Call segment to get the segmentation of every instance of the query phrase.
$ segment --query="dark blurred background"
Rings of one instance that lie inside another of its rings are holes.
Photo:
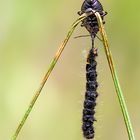
[[[0,140],[7,140],[11,137],[23,115],[31,99],[39,85],[54,55],[65,36],[70,26],[78,16],[77,13],[80,9],[83,0],[73,1],[59,0],[0,0]],[[84,38],[74,39],[74,36],[88,34],[86,30],[78,26],[63,53],[59,61],[54,69],[37,102],[21,132],[17,140],[83,140],[81,128],[81,123],[83,104],[85,89],[85,74],[86,56],[91,46],[90,38]],[[136,139],[140,139],[140,135],[139,131],[140,127],[140,115],[139,108],[140,88],[139,84],[140,78],[140,26],[140,7],[139,9],[140,1],[138,0],[133,1],[123,0],[119,0],[115,1],[111,0],[100,0],[108,14],[105,18],[106,23],[105,26],[114,60],[122,88],[126,101],[135,133]],[[98,78],[99,86],[98,91],[100,96],[98,97],[96,111],[96,117],[97,121],[95,124],[96,140],[126,140],[128,139],[126,130],[111,76],[105,55],[102,43],[96,38],[96,47],[98,47],[99,55],[97,59],[98,63]]]

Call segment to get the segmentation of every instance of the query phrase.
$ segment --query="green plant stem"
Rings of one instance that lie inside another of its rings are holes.
[[[32,110],[34,105],[40,94],[43,88],[51,73],[53,69],[59,58],[65,47],[73,32],[76,27],[83,19],[92,14],[93,13],[90,13],[86,14],[82,14],[72,25],[66,36],[66,37],[60,46],[53,59],[49,67],[47,72],[43,78],[40,85],[38,89],[35,93],[26,111],[15,132],[11,139],[12,140],[16,140],[18,135],[19,135],[19,133],[24,125],[29,115]]]
[[[130,119],[127,108],[123,94],[120,86],[117,74],[115,68],[111,52],[109,48],[109,46],[106,33],[104,29],[104,28],[100,14],[97,11],[95,14],[97,18],[100,30],[101,35],[103,40],[103,44],[104,46],[105,52],[108,62],[112,76],[114,83],[117,94],[119,101],[123,116],[127,131],[129,139],[130,140],[135,140],[134,134]]]

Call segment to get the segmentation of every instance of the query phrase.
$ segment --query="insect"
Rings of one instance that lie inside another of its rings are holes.
[[[95,117],[94,116],[95,113],[96,99],[98,95],[97,90],[98,85],[97,80],[97,73],[96,68],[97,64],[96,60],[97,54],[97,50],[94,46],[94,40],[99,30],[99,28],[96,16],[94,14],[89,16],[83,20],[81,26],[83,26],[87,29],[90,34],[92,41],[92,47],[88,54],[86,68],[86,81],[87,79],[86,86],[85,99],[84,103],[83,116],[82,120],[83,122],[82,128],[83,134],[85,138],[90,139],[94,138],[94,135],[95,131],[93,125],[94,121],[96,121]],[[104,11],[102,6],[100,2],[97,0],[85,0],[82,5],[81,9],[82,10],[77,13],[80,15],[84,13],[91,12],[99,12],[103,21],[104,17],[104,16],[108,13]],[[105,24],[104,20],[103,23]]]
[[[95,12],[95,11],[100,13],[102,20],[104,19],[104,16],[108,13],[104,11],[102,6],[100,2],[97,0],[85,0],[82,5],[81,7],[81,11],[78,12],[79,15],[82,15],[84,13],[91,12]],[[89,16],[83,20],[81,25],[82,27],[84,26],[89,32],[91,36],[92,42],[92,48],[94,45],[93,46],[94,38],[95,38],[97,33],[99,30],[99,28],[96,16],[94,14]],[[105,21],[102,22],[105,24]]]
[[[94,48],[94,51],[91,47],[91,51],[90,49],[87,59],[86,70],[86,81],[87,79],[86,85],[86,89],[84,105],[83,114],[83,123],[82,128],[84,137],[87,137],[85,138],[90,139],[94,137],[94,133],[93,122],[96,121],[94,116],[95,112],[94,110],[96,105],[96,99],[98,95],[97,90],[98,85],[97,80],[97,74],[96,69],[97,63],[95,59],[96,59],[97,55],[97,49]]]

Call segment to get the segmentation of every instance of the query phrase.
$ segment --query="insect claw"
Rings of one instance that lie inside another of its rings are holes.
[[[107,15],[108,13],[105,11],[101,11],[103,12],[103,16]]]
[[[82,11],[78,11],[77,13],[78,15],[82,15],[84,13]]]
[[[105,11],[104,10],[105,14],[106,15],[109,13]]]
[[[83,22],[81,25],[81,27],[85,26]]]

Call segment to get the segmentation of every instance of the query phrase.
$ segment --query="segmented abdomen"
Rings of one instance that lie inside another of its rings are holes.
[[[91,10],[96,11],[100,13],[102,20],[104,17],[104,16],[108,13],[104,12],[103,8],[101,4],[98,0],[85,0],[82,5],[81,10],[81,14],[84,13],[91,11]],[[90,33],[92,36],[93,34],[94,38],[99,30],[99,28],[96,16],[94,14],[87,17],[87,18],[83,20],[82,25],[83,26],[87,27],[86,28]]]
[[[96,67],[97,63],[95,59],[97,55],[97,52],[95,48],[94,47],[94,51],[92,48],[89,52],[88,59],[87,57],[86,74],[86,81],[87,79],[86,88],[85,99],[84,103],[83,116],[83,123],[82,128],[84,137],[88,139],[92,139],[94,136],[94,129],[93,124],[95,120],[94,113],[95,115],[95,109],[94,111],[96,104],[96,99],[98,95],[97,90],[98,85],[97,80],[97,76]]]

